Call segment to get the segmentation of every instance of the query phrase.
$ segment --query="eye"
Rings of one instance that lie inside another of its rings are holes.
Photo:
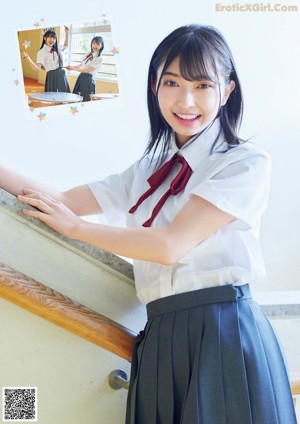
[[[171,80],[166,80],[164,83],[165,86],[172,87],[177,87],[178,85],[175,81]]]
[[[203,89],[207,89],[213,86],[212,85],[212,84],[207,82],[203,82],[199,84],[198,87],[198,88]]]

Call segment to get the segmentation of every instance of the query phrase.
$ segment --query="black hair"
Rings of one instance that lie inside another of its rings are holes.
[[[92,43],[95,42],[100,45],[101,43],[102,45],[103,46],[99,49],[97,57],[98,56],[100,56],[104,48],[104,42],[102,37],[100,36],[97,36],[93,37],[93,38],[91,42],[91,53],[93,52],[92,47]]]
[[[59,67],[63,67],[63,61],[62,56],[59,50],[57,41],[57,37],[56,33],[53,29],[49,29],[51,30],[48,30],[44,33],[42,43],[40,49],[41,50],[46,43],[45,40],[45,38],[52,37],[56,39],[56,40],[53,46],[55,49],[58,56]]]
[[[170,146],[171,137],[173,130],[164,119],[161,113],[157,98],[161,78],[157,82],[157,72],[159,67],[163,65],[161,77],[175,58],[179,58],[181,76],[188,81],[196,81],[204,78],[219,84],[218,76],[221,72],[227,86],[231,80],[235,82],[235,87],[224,106],[220,107],[218,115],[225,138],[229,149],[239,144],[241,140],[237,133],[241,123],[243,111],[243,101],[241,88],[231,51],[222,34],[215,27],[196,24],[190,24],[176,29],[165,38],[158,46],[154,52],[149,65],[147,95],[147,100],[150,123],[150,138],[144,154],[152,153],[152,159],[157,150],[159,153],[159,164],[164,159]],[[220,135],[220,133],[212,145],[212,151],[215,146]],[[152,88],[155,83],[157,88],[155,95]]]

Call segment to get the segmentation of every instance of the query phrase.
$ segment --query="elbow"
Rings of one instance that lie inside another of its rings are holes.
[[[171,266],[173,265],[178,261],[174,259],[169,257],[166,257],[159,261],[160,264],[166,266]]]
[[[162,265],[168,266],[172,266],[173,265],[181,259],[184,255],[178,243],[173,240],[172,240],[165,238],[161,242],[159,251],[160,253],[158,262]]]

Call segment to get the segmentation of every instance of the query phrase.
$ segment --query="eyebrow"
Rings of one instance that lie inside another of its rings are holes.
[[[165,71],[162,75],[161,77],[166,76],[164,75],[176,77],[178,78],[182,78],[184,79],[181,74],[178,74],[174,72],[170,71]],[[209,81],[213,82],[213,80],[207,76],[203,75],[205,76],[197,77],[199,78],[195,80],[197,81]]]
[[[170,71],[166,71],[162,74],[165,75],[169,75],[180,78],[182,76],[178,74]]]

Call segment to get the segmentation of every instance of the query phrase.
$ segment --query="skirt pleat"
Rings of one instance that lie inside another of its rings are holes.
[[[91,95],[96,93],[95,92],[95,81],[93,75],[92,75],[88,73],[80,73],[80,74],[77,79],[72,93],[80,95],[83,97],[83,102],[90,101],[91,99]]]
[[[158,346],[158,340],[161,317],[157,317],[159,318],[150,323],[147,333],[147,338],[145,338],[145,342],[141,347],[142,354],[140,356],[140,364],[138,371],[140,378],[137,382],[136,391],[139,397],[138,402],[144,407],[136,410],[136,422],[144,423],[144,416],[146,416],[148,421],[155,423],[157,422],[157,397],[158,399],[157,390],[158,356],[158,349],[153,350],[150,346]],[[148,400],[150,395],[151,402]]]
[[[240,337],[240,328],[238,316],[238,302],[228,302],[220,305],[220,355],[219,359],[222,369],[222,377],[224,400],[223,399],[225,413],[224,417],[226,417],[224,423],[228,423],[227,418],[230,417],[230,423],[235,424],[241,423],[248,424],[252,424],[252,420],[247,377],[245,367],[243,349],[242,343]]]
[[[187,400],[190,383],[191,366],[192,362],[190,355],[190,337],[189,332],[185,330],[189,328],[190,316],[188,309],[173,314],[174,316],[174,322],[172,346],[173,367],[172,371],[172,375],[174,387],[174,416],[173,420],[176,420],[176,417],[180,415],[182,410],[184,410],[184,405]],[[180,349],[176,348],[177,344],[180,339],[181,347]]]
[[[68,81],[66,75],[65,70],[60,67],[55,70],[49,71],[48,71],[46,75],[45,86],[45,92],[63,92],[70,93],[70,89]]]
[[[126,424],[296,424],[296,420],[287,371],[280,346],[269,321],[262,310],[253,300],[248,286],[236,287],[229,285],[172,296],[147,304],[148,322],[137,344],[133,358],[127,408]]]
[[[172,344],[173,334],[174,314],[167,314],[161,318],[160,324],[159,345],[158,356],[158,366],[159,364],[157,375],[157,420],[160,422],[172,422],[174,413],[173,371]]]
[[[199,367],[202,349],[202,345],[204,324],[204,308],[200,307],[189,310],[189,319],[188,344],[190,352],[189,353],[189,372],[185,386],[186,387],[183,405],[181,409],[178,409],[175,422],[180,422],[184,423],[189,422],[199,422],[200,417],[200,413],[197,400],[200,395],[200,387],[198,387],[198,379],[197,374]],[[182,419],[179,421],[179,417]]]
[[[264,417],[264,423],[268,424],[295,423],[294,411],[292,398],[290,394],[290,385],[284,357],[279,342],[269,321],[255,302],[250,301],[241,305],[245,310],[242,315],[248,315],[248,319],[242,321],[243,328],[242,332],[246,366],[250,387],[256,387],[251,393],[251,400],[254,422],[259,422],[260,417]],[[249,326],[249,320],[254,320],[256,325],[254,328]],[[255,367],[258,362],[259,364],[258,373]],[[264,416],[266,410],[268,411],[268,415]],[[260,401],[264,398],[264,404]],[[252,340],[256,340],[255,345]],[[268,396],[263,395],[267,392]]]

